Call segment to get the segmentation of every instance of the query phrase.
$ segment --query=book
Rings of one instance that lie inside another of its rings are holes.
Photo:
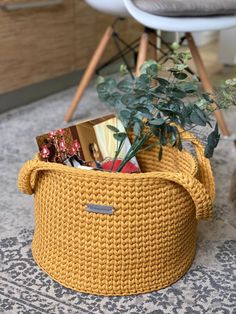
[[[114,160],[119,143],[114,136],[114,132],[107,126],[112,126],[119,130],[120,133],[125,133],[125,130],[121,121],[112,114],[81,122],[77,124],[66,128],[53,131],[36,137],[37,142],[40,154],[42,160],[50,162],[55,162],[76,167],[86,167],[109,171],[116,171],[122,161],[126,155],[131,146],[129,139],[126,137],[121,150],[116,160]],[[141,172],[136,158],[134,157],[124,168],[122,172]]]

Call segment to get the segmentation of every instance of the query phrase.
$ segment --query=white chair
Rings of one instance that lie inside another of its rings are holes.
[[[131,16],[141,24],[148,28],[152,29],[175,32],[184,32],[194,61],[201,81],[206,92],[212,92],[212,86],[209,80],[202,60],[193,38],[191,33],[199,31],[209,31],[227,29],[236,26],[236,15],[215,16],[199,17],[171,17],[159,16],[145,12],[137,7],[132,0],[123,0],[127,10]],[[144,33],[141,38],[137,66],[137,75],[140,65],[146,60],[146,50],[148,39]],[[216,111],[215,114],[221,130],[224,135],[228,136],[230,133],[221,113],[222,112]]]

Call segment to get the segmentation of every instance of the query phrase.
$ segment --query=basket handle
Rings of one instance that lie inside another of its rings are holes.
[[[190,141],[193,145],[195,149],[197,156],[198,165],[199,171],[199,180],[203,185],[208,193],[212,201],[213,202],[215,198],[215,186],[214,179],[211,166],[209,159],[206,158],[204,154],[204,149],[201,143],[191,132],[180,130],[181,134],[181,137],[183,141]]]
[[[207,190],[201,182],[195,178],[189,175],[184,173],[162,172],[160,173],[159,173],[157,177],[164,180],[171,181],[180,185],[188,192],[193,200],[196,210],[196,219],[200,220],[201,219],[206,219],[212,216],[213,201]],[[178,195],[176,195],[176,198],[178,198]]]
[[[18,177],[18,189],[22,192],[26,194],[32,195],[34,193],[34,189],[37,178],[38,171],[43,170],[52,170],[54,164],[50,163],[41,163],[37,157],[35,159],[27,161],[22,167],[20,170]]]

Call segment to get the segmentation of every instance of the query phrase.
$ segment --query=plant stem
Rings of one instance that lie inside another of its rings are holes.
[[[120,172],[124,167],[138,152],[145,142],[151,137],[151,133],[149,132],[145,134],[141,137],[141,139],[138,137],[136,137],[134,142],[127,153],[127,154],[117,169],[117,172]]]
[[[136,148],[138,141],[138,137],[136,137],[134,142],[128,151],[125,157],[117,169],[117,172],[120,172],[129,160],[133,158],[134,155],[133,154]]]
[[[110,170],[114,170],[113,169],[115,162],[119,155],[126,139],[126,137],[121,141],[120,142],[120,143],[118,147],[114,157],[113,160],[112,165]]]

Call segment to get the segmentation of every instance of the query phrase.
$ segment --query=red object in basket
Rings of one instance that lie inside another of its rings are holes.
[[[119,159],[115,160],[113,168],[112,167],[113,160],[111,159],[107,160],[105,160],[101,165],[102,169],[107,170],[114,172],[116,172],[117,168],[118,168],[122,161],[122,160]],[[139,167],[135,165],[132,161],[128,161],[125,166],[124,166],[120,172],[123,173],[140,173],[140,171]]]

